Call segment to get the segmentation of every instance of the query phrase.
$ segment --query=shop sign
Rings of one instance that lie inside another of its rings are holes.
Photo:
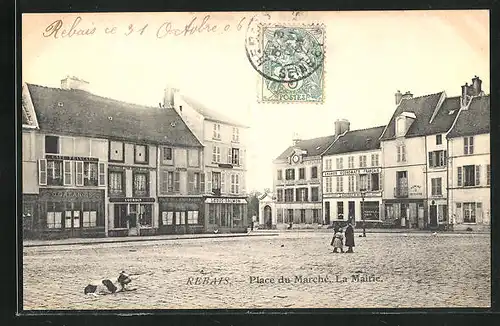
[[[66,156],[54,155],[46,154],[45,157],[45,159],[52,160],[69,160],[78,161],[93,162],[97,162],[100,160],[97,158],[92,157],[72,156]]]
[[[40,189],[40,198],[46,200],[75,200],[86,199],[93,200],[91,199],[97,200],[101,200],[103,196],[102,195],[102,191],[97,191],[69,190],[58,190]]]
[[[181,167],[177,167],[176,166],[175,171],[187,171],[187,168]]]
[[[201,197],[162,197],[158,199],[159,202],[164,203],[201,203],[202,200]]]
[[[360,192],[351,192],[347,193],[338,193],[324,194],[323,197],[328,198],[360,198],[362,197]],[[381,191],[369,191],[364,194],[364,198],[371,197],[380,197],[381,195]]]
[[[340,176],[347,175],[368,174],[380,173],[382,168],[363,168],[361,169],[349,169],[343,170],[327,171],[323,172],[323,176],[327,177],[328,176]]]
[[[238,198],[207,198],[205,202],[206,203],[213,203],[232,204],[247,204],[247,203],[246,199]]]
[[[418,197],[423,196],[422,187],[419,185],[414,185],[409,188],[409,192],[408,193],[409,197]]]
[[[121,198],[109,198],[109,202],[121,202],[130,203],[149,202],[155,202],[155,198],[147,197],[148,198],[132,197],[123,197]]]

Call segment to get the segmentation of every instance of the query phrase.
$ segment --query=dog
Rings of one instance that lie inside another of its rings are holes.
[[[94,295],[105,294],[111,294],[128,290],[127,285],[131,283],[131,279],[129,275],[123,271],[119,275],[116,282],[114,282],[109,279],[104,279],[100,282],[91,283],[87,285],[84,289],[84,295],[90,294]]]

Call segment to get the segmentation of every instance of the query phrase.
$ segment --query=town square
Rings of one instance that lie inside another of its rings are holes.
[[[276,12],[44,14],[23,15],[23,77],[19,92],[21,186],[18,225],[22,238],[20,273],[22,280],[22,309],[28,310],[347,308],[404,308],[489,307],[491,303],[491,224],[494,217],[491,204],[489,30],[487,11],[464,10],[451,13],[430,10],[427,16],[414,12]],[[159,36],[153,31],[167,27],[170,32]],[[474,31],[464,36],[463,25]]]

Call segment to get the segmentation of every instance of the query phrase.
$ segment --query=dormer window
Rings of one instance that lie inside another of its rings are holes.
[[[406,131],[406,117],[404,116],[399,116],[396,121],[396,135],[397,137],[401,137],[405,135]]]

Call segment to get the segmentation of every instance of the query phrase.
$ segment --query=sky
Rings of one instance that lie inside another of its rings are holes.
[[[484,10],[465,10],[461,11],[395,11],[331,12],[270,12],[265,16],[256,12],[220,13],[92,13],[24,14],[22,24],[22,74],[24,82],[53,87],[60,87],[60,80],[68,75],[76,76],[89,82],[91,93],[133,103],[155,106],[162,101],[165,87],[174,87],[210,107],[249,125],[247,148],[247,191],[272,188],[272,161],[291,144],[294,132],[304,139],[333,135],[335,119],[348,119],[352,130],[384,125],[388,123],[395,108],[394,93],[409,91],[417,96],[444,91],[450,96],[460,95],[461,86],[477,75],[482,79],[484,91],[488,94],[490,85],[489,12]],[[248,22],[255,16],[272,22],[294,24],[319,23],[325,25],[324,104],[264,104],[258,102],[258,81],[261,77],[250,64],[245,53],[244,43]],[[175,35],[175,29],[183,31],[189,25],[192,32]],[[76,33],[70,36],[72,24]]]

